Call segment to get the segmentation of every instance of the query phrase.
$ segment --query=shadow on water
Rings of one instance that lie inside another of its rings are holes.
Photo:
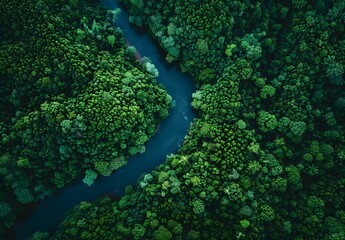
[[[176,103],[176,107],[170,110],[169,117],[161,122],[159,130],[149,141],[146,145],[146,152],[130,158],[127,165],[121,168],[109,177],[100,177],[90,188],[80,181],[67,186],[52,197],[42,201],[37,204],[29,215],[20,223],[15,227],[15,235],[16,239],[28,239],[35,231],[53,231],[62,220],[65,212],[82,201],[93,201],[100,197],[108,194],[113,195],[120,196],[124,194],[124,187],[129,184],[134,185],[141,174],[150,172],[161,163],[165,161],[166,155],[177,152],[187,132],[191,122],[196,116],[191,107],[191,96],[195,89],[192,79],[189,75],[181,73],[176,65],[169,65],[164,61],[164,57],[156,42],[149,37],[143,30],[137,29],[130,25],[128,18],[128,13],[122,10],[116,23],[123,31],[125,37],[131,45],[135,46],[141,55],[149,57],[155,65],[159,72],[158,82],[163,84],[166,89]],[[110,9],[119,8],[120,6],[117,1],[104,0],[100,2]]]

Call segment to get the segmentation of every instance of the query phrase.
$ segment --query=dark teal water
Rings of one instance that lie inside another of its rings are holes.
[[[81,181],[66,187],[52,197],[43,201],[38,204],[30,215],[22,222],[17,225],[15,229],[15,235],[16,239],[28,239],[35,231],[53,231],[62,220],[65,212],[82,201],[93,201],[103,195],[112,194],[119,196],[123,195],[125,186],[130,184],[135,185],[138,178],[144,173],[150,172],[161,163],[165,161],[166,155],[176,153],[184,138],[187,133],[191,122],[196,116],[191,107],[191,98],[192,94],[195,90],[191,77],[189,75],[181,73],[176,65],[167,64],[164,60],[165,56],[159,48],[157,43],[153,40],[142,30],[130,26],[128,19],[128,13],[122,9],[116,24],[122,29],[125,37],[131,45],[135,46],[140,53],[140,55],[149,57],[155,65],[159,72],[158,82],[162,83],[168,92],[176,103],[176,107],[170,110],[169,117],[161,122],[159,130],[149,141],[146,145],[146,152],[140,155],[130,158],[127,165],[121,168],[109,177],[99,177],[91,187],[87,186]],[[117,1],[113,0],[102,0],[101,3],[111,9],[120,7]]]

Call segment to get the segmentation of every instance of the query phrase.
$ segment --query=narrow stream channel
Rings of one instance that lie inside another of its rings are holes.
[[[120,6],[117,0],[102,0],[101,4],[111,9],[120,8],[121,12],[116,23],[124,32],[124,36],[131,45],[135,46],[142,57],[146,56],[150,58],[155,65],[159,72],[158,82],[163,84],[166,89],[176,103],[176,107],[170,110],[169,117],[161,122],[159,129],[146,145],[146,152],[130,158],[127,165],[121,168],[109,177],[99,177],[90,188],[81,181],[67,186],[52,197],[42,201],[34,208],[32,213],[22,222],[17,224],[15,231],[15,237],[20,240],[29,238],[35,231],[48,232],[53,231],[62,220],[65,212],[82,201],[93,201],[103,195],[110,194],[114,194],[121,197],[124,193],[124,187],[130,184],[134,185],[139,177],[144,173],[150,172],[165,161],[166,155],[177,152],[189,128],[191,122],[196,116],[191,107],[191,98],[192,94],[195,90],[192,79],[189,75],[181,73],[177,65],[168,65],[164,59],[164,55],[155,41],[150,38],[144,31],[133,27],[128,20],[128,13],[123,9]]]

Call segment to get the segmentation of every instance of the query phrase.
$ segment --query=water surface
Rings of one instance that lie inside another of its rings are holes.
[[[81,181],[67,186],[52,197],[38,203],[32,213],[22,222],[17,225],[15,229],[16,239],[28,239],[35,231],[48,232],[53,231],[62,220],[65,212],[82,201],[93,201],[103,195],[113,193],[119,196],[124,194],[124,186],[131,184],[135,184],[140,175],[150,172],[161,163],[165,161],[166,155],[176,153],[184,138],[187,133],[190,123],[196,116],[191,107],[191,96],[195,89],[191,78],[189,75],[181,73],[176,65],[167,64],[164,59],[165,57],[161,50],[155,41],[148,36],[143,29],[134,28],[128,21],[128,13],[122,8],[116,24],[124,31],[124,36],[130,44],[134,46],[139,51],[140,55],[149,57],[159,71],[158,82],[163,84],[166,89],[176,103],[176,107],[170,110],[168,118],[162,121],[157,132],[149,141],[146,145],[146,152],[130,158],[127,165],[121,168],[109,177],[99,177],[90,188]],[[103,0],[101,3],[111,9],[121,8],[117,1],[113,0]]]

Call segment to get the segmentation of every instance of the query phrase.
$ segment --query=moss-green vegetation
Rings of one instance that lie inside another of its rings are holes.
[[[182,70],[190,72],[195,79],[198,89],[194,95],[192,105],[199,113],[199,119],[195,120],[178,154],[169,156],[165,164],[139,179],[136,188],[127,187],[125,195],[116,203],[107,196],[92,203],[82,203],[69,212],[55,233],[51,235],[36,233],[33,239],[154,239],[158,240],[179,239],[319,239],[336,240],[345,239],[345,167],[345,114],[344,72],[345,58],[345,4],[342,0],[320,1],[293,0],[289,1],[257,1],[193,0],[185,1],[123,0],[131,14],[130,20],[140,26],[146,26],[167,52],[167,61],[179,60]],[[0,130],[2,135],[0,168],[8,193],[0,196],[0,217],[9,226],[12,201],[26,203],[45,195],[46,191],[60,187],[80,174],[77,167],[86,170],[85,182],[91,183],[97,173],[107,175],[124,161],[121,157],[137,152],[153,131],[157,119],[166,116],[166,109],[169,102],[164,91],[156,86],[151,78],[138,70],[142,68],[129,56],[117,31],[111,28],[87,8],[79,8],[78,14],[72,15],[81,2],[71,0],[69,6],[53,5],[59,12],[52,14],[41,0],[40,4],[20,6],[1,5],[1,31],[2,41],[0,66],[1,74],[1,110],[6,113],[1,116]],[[31,16],[37,10],[49,13],[38,19]],[[123,125],[125,132],[115,131],[119,116]],[[108,148],[111,141],[117,143],[116,153]],[[149,64],[144,69],[152,69]]]
[[[118,11],[108,11],[81,1],[28,1],[14,0],[0,3],[0,144],[0,174],[1,184],[0,209],[1,229],[12,226],[18,209],[23,208],[22,204],[29,203],[43,198],[75,179],[85,176],[84,182],[90,186],[98,174],[106,176],[126,163],[128,157],[145,151],[144,143],[152,136],[159,121],[167,116],[171,98],[148,71],[135,58],[133,52],[129,51],[120,29],[112,28]]]
[[[332,240],[345,238],[345,175],[344,168],[345,150],[344,114],[345,14],[345,2],[340,0],[326,1],[313,1],[295,0],[282,2],[269,0],[261,1],[246,1],[199,0],[180,1],[126,0],[125,4],[130,10],[130,20],[140,26],[146,26],[167,52],[167,61],[179,60],[182,69],[191,73],[197,81],[198,90],[193,96],[192,106],[199,111],[199,119],[194,122],[185,141],[178,154],[167,157],[167,162],[140,179],[135,189],[128,187],[125,195],[117,203],[105,197],[83,208],[83,203],[70,212],[51,239],[77,239],[74,234],[84,239],[94,239],[95,231],[99,239],[297,239],[327,239]],[[76,226],[76,221],[85,221],[83,226]]]

